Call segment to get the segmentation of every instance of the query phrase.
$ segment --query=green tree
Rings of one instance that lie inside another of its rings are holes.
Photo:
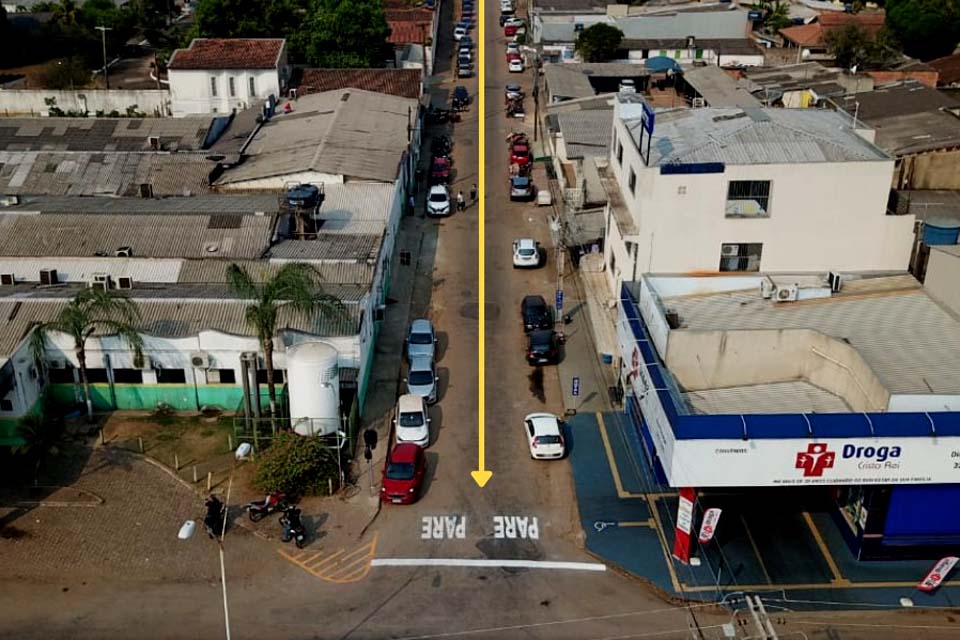
[[[312,266],[302,263],[287,263],[271,276],[261,283],[242,267],[231,263],[226,272],[228,284],[234,293],[248,302],[245,314],[246,323],[256,334],[264,354],[271,415],[276,416],[276,393],[274,379],[274,338],[277,332],[278,317],[282,308],[289,307],[296,313],[311,317],[328,313],[343,314],[343,303],[336,297],[323,293],[318,286],[319,274]]]
[[[65,60],[56,60],[46,64],[41,73],[43,86],[50,89],[71,90],[85,87],[90,81],[91,73],[82,58],[72,57]]]
[[[597,23],[581,31],[576,41],[575,50],[584,62],[603,62],[611,60],[615,55],[620,46],[624,33],[616,27],[605,23]]]
[[[760,3],[764,12],[763,24],[768,33],[776,33],[781,29],[788,27],[791,23],[789,3],[782,0],[764,0]]]
[[[922,60],[928,60],[951,54],[960,42],[960,0],[886,0],[886,24],[902,45],[905,53]]]
[[[31,335],[31,350],[39,368],[43,369],[46,344],[50,334],[61,333],[71,337],[80,369],[88,420],[93,421],[93,407],[88,378],[86,358],[86,342],[96,332],[116,334],[134,351],[134,363],[138,368],[142,363],[142,338],[135,328],[140,319],[139,309],[133,300],[95,288],[82,289],[59,313],[54,320],[36,326]]]
[[[62,423],[51,421],[42,413],[27,414],[20,419],[17,428],[17,434],[23,442],[13,447],[12,452],[29,460],[33,467],[33,483],[38,485],[40,470],[48,457],[59,453],[58,447],[62,433]]]
[[[194,25],[189,37],[288,37],[297,30],[310,0],[274,0],[270,2],[263,2],[259,0],[199,0],[194,13]]]
[[[382,66],[385,55],[389,50],[388,39],[390,32],[381,0],[314,0],[311,4],[307,19],[295,40],[307,63],[314,66],[364,68]]]
[[[827,32],[826,41],[839,66],[849,69],[855,66],[861,69],[872,67],[881,67],[901,56],[896,42],[888,30],[882,29],[874,38],[863,29],[855,25],[848,25],[843,28]]]
[[[336,479],[335,485],[339,483],[339,471],[336,450],[332,449],[319,438],[304,437],[291,433],[282,433],[272,440],[269,448],[259,461],[254,476],[253,483],[260,490],[266,493],[280,491],[290,496],[326,493],[329,479]]]

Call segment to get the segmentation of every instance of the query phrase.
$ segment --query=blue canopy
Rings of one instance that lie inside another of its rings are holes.
[[[665,56],[657,56],[646,59],[644,64],[651,73],[661,73],[669,70],[678,71],[682,69],[675,59]]]

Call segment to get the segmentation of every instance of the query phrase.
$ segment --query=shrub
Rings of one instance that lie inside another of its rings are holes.
[[[338,470],[336,450],[330,448],[317,438],[300,436],[292,433],[283,433],[274,438],[270,448],[263,454],[258,463],[253,482],[258,489],[265,492],[281,491],[292,496],[326,493],[329,478],[338,481]]]

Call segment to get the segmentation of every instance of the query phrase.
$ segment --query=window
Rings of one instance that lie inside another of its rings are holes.
[[[615,273],[616,261],[616,257],[613,248],[611,248],[609,263],[609,269],[611,273]]]
[[[74,384],[74,369],[68,366],[68,367],[59,369],[49,368],[48,371],[48,379],[51,384]]]
[[[236,97],[236,82],[235,77],[228,77],[228,89],[230,97]]]
[[[215,77],[211,77],[210,80],[211,95],[214,97],[218,97],[218,79]]]
[[[106,368],[87,368],[87,378],[90,383],[107,383],[109,382]]]
[[[623,163],[623,147],[621,143],[617,141],[616,150],[616,154],[618,163],[621,167]]]
[[[249,77],[248,79],[249,97],[256,97],[255,77]]]
[[[719,272],[756,272],[760,270],[760,264],[762,249],[762,243],[725,243],[721,245]]]
[[[185,369],[167,369],[166,368],[156,370],[157,384],[183,384],[186,382]]]
[[[285,381],[285,372],[281,369],[274,369],[274,384],[283,384]],[[265,369],[257,369],[257,380],[258,384],[267,384],[266,371]]]
[[[0,411],[9,412],[13,411],[13,405],[11,400],[4,398],[0,400]]]
[[[143,380],[142,370],[138,369],[113,369],[114,382],[119,383],[142,384]]]
[[[218,372],[219,380],[219,384],[235,384],[236,380],[235,369],[217,369],[215,370],[209,370]]]
[[[635,194],[636,188],[636,176],[635,172],[631,167],[629,175],[628,186],[631,194]]]
[[[769,217],[770,181],[747,181],[730,181],[728,187],[728,193],[725,212],[727,217]]]

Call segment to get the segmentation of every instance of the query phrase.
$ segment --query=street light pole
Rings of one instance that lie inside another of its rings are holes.
[[[109,83],[107,58],[106,41],[106,32],[113,29],[103,26],[96,26],[95,29],[101,31],[102,37],[103,59],[104,63],[103,67],[106,90],[110,89]]]

